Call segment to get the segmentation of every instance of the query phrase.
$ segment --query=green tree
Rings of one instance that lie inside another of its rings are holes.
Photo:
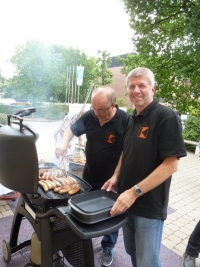
[[[37,41],[27,41],[26,45],[17,45],[14,56],[11,59],[11,63],[13,63],[15,67],[16,71],[14,77],[10,81],[9,88],[14,88],[13,94],[16,97],[26,96],[32,100],[34,104],[36,100],[47,100],[56,93],[56,89],[60,90],[59,89],[62,85],[62,79],[60,79],[60,69],[64,63],[62,58],[57,52],[56,56],[52,48],[53,47],[48,47],[41,43]]]
[[[12,79],[9,80],[6,89],[6,95],[18,98],[27,98],[32,101],[34,105],[37,100],[37,102],[48,101],[53,97],[54,102],[65,102],[66,92],[71,85],[67,83],[67,78],[73,79],[74,87],[76,83],[75,73],[70,73],[70,77],[67,77],[67,67],[73,67],[76,72],[76,66],[84,66],[84,77],[82,86],[80,88],[80,96],[79,103],[84,102],[89,88],[93,85],[96,86],[100,84],[105,84],[110,83],[111,72],[107,69],[110,63],[109,58],[109,54],[104,51],[101,56],[97,59],[93,57],[88,57],[84,52],[74,48],[55,45],[51,46],[46,46],[42,43],[36,40],[30,40],[32,41],[27,41],[25,45],[17,45],[15,52],[10,61],[14,64],[16,71]]]
[[[99,79],[99,85],[104,85],[112,83],[112,73],[108,68],[111,63],[110,53],[109,53],[106,51],[104,51],[98,50],[98,54],[97,63],[99,67],[98,73]]]
[[[190,106],[199,108],[200,84],[200,0],[158,0],[154,1],[138,0],[123,0],[125,4],[125,8],[130,17],[130,27],[134,30],[132,39],[135,46],[135,54],[127,56],[124,62],[125,66],[122,72],[126,73],[131,69],[138,66],[149,67],[156,75],[157,86],[156,97],[162,98],[176,108],[181,112],[186,112]]]
[[[80,85],[80,95],[79,102],[82,103],[84,102],[88,91],[91,85],[97,86],[98,85],[99,75],[100,75],[99,68],[100,68],[97,64],[97,59],[93,57],[88,57],[84,52],[77,49],[72,48],[68,48],[61,46],[57,46],[56,49],[61,51],[63,59],[64,59],[64,69],[62,73],[63,74],[64,82],[62,93],[62,102],[66,101],[65,100],[66,89],[69,90],[70,88],[69,89],[70,84],[67,83],[67,74],[66,72],[68,67],[69,69],[70,74],[68,74],[68,77],[71,81],[73,78],[74,82],[74,86],[75,88],[76,80],[73,71],[76,71],[76,66],[84,66],[84,72],[83,83],[81,87]],[[90,101],[90,99],[87,100]]]

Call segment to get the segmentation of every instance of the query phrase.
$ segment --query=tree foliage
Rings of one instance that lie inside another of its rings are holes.
[[[61,70],[64,68],[64,63],[62,58],[60,54],[55,52],[54,47],[48,47],[41,43],[37,41],[27,41],[26,45],[18,45],[16,48],[15,53],[12,57],[10,62],[14,64],[16,71],[14,77],[10,80],[9,87],[15,97],[26,96],[34,102],[39,99],[42,101],[49,99],[52,96],[59,93],[64,81],[63,82]]]
[[[104,50],[103,52],[99,51],[99,58],[89,57],[82,51],[69,47],[69,48],[62,46],[55,45],[51,46],[47,46],[36,40],[30,40],[24,45],[18,45],[15,50],[15,52],[10,61],[14,65],[16,70],[14,76],[9,81],[6,90],[7,97],[26,98],[30,100],[35,104],[36,102],[49,101],[52,99],[56,102],[65,102],[67,86],[66,75],[67,67],[72,66],[74,70],[78,66],[84,66],[84,77],[82,86],[80,88],[80,103],[83,103],[86,97],[88,89],[91,85],[98,86],[96,85],[110,83],[111,76],[110,75],[110,71],[108,70],[109,62],[108,54]],[[72,79],[76,82],[75,75],[70,73]]]
[[[134,31],[134,35],[132,39],[136,49],[134,55],[128,55],[126,60],[119,60],[125,64],[123,71],[126,75],[132,68],[140,66],[149,67],[156,75],[157,86],[156,97],[163,98],[169,103],[177,108],[180,112],[186,112],[190,106],[199,108],[200,85],[200,0],[158,0],[154,1],[138,0],[123,0],[125,4],[125,8],[130,17],[130,26]]]
[[[110,53],[109,53],[106,51],[104,51],[98,50],[98,52],[97,65],[98,63],[100,67],[98,73],[98,77],[101,77],[99,83],[99,85],[104,85],[112,83],[112,73],[108,68],[111,63]]]

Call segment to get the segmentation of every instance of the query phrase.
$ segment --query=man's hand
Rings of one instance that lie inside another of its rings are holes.
[[[114,216],[118,214],[126,211],[135,201],[138,196],[135,193],[133,188],[132,188],[128,190],[127,190],[121,194],[120,195],[115,203],[112,208],[110,212],[111,216]]]
[[[115,187],[116,188],[118,184],[118,180],[116,176],[113,175],[110,179],[105,182],[101,189],[104,189],[108,191],[115,191]]]
[[[58,145],[55,150],[55,154],[58,159],[60,156],[61,155],[65,156],[67,152],[67,150],[66,146],[62,144],[58,144]]]

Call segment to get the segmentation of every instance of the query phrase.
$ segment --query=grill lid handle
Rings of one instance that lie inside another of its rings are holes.
[[[18,111],[14,114],[11,114],[7,116],[8,118],[8,125],[12,124],[11,123],[11,117],[16,120],[19,120],[20,122],[20,130],[22,129],[22,125],[23,119],[21,117],[27,116],[37,111],[36,110],[34,107],[29,107],[31,108],[24,108]]]
[[[11,123],[11,118],[16,119],[14,120],[19,120],[20,126],[20,130],[22,130],[22,125],[23,119],[20,117],[16,115],[7,115],[8,120],[8,124],[10,127]],[[17,122],[12,122],[15,123]]]
[[[11,114],[7,115],[8,121],[8,125],[10,126],[12,122],[12,124],[16,124],[20,126],[20,131],[22,131],[22,129],[26,129],[32,133],[35,137],[36,142],[37,141],[39,137],[38,133],[36,133],[32,128],[31,130],[30,126],[26,125],[23,124],[23,119],[21,117],[27,116],[37,111],[36,110],[35,108],[25,108],[21,110],[20,110],[14,114]],[[10,122],[12,117],[15,121]],[[1,128],[1,124],[0,126]]]

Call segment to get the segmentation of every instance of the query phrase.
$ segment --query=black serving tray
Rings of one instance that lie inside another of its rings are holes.
[[[81,222],[90,224],[95,223],[111,218],[110,213],[110,211],[113,205],[117,199],[118,198],[118,194],[112,191],[101,190],[98,190],[94,191],[79,195],[71,197],[71,198],[68,202],[70,213],[71,215]]]
[[[110,210],[113,205],[117,199],[119,195],[116,193],[112,191],[101,190],[97,190],[95,191],[94,191],[77,196],[72,196],[71,198],[71,202],[79,209],[83,212],[86,213],[98,213],[102,211],[109,210]]]

